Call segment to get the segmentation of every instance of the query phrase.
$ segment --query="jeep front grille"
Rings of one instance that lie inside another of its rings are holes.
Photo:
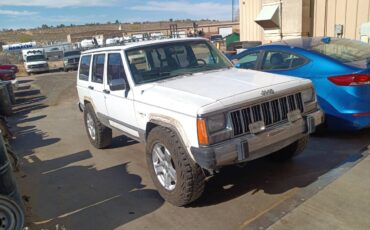
[[[236,136],[250,132],[249,128],[249,124],[257,122],[262,121],[264,122],[266,127],[274,125],[281,122],[287,121],[288,117],[287,114],[292,111],[297,110],[304,111],[304,107],[301,93],[297,93],[295,94],[286,96],[269,101],[254,105],[231,112],[231,119],[234,132],[234,136]]]

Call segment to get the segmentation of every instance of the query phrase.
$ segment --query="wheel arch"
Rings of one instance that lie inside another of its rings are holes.
[[[158,126],[162,126],[163,127],[168,128],[175,132],[184,146],[187,150],[190,156],[194,159],[192,155],[190,150],[191,144],[181,123],[177,120],[171,117],[160,115],[151,115],[149,120],[146,125],[145,134],[145,143],[151,130]]]
[[[91,104],[93,108],[95,113],[97,113],[96,107],[94,103],[93,104],[93,100],[89,97],[84,97],[83,100],[83,104],[84,108],[87,104]]]

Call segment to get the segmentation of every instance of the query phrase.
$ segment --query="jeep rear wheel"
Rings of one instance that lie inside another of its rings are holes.
[[[106,147],[110,145],[112,141],[112,130],[101,123],[96,116],[93,108],[91,104],[89,103],[85,105],[84,114],[84,118],[86,130],[87,133],[90,141],[96,148],[101,149]]]
[[[204,174],[201,168],[191,159],[182,143],[176,133],[167,128],[161,127],[155,127],[149,134],[147,139],[146,152],[148,168],[154,183],[162,197],[170,203],[176,206],[184,206],[198,199],[203,193],[205,182]]]
[[[297,141],[274,153],[270,155],[269,156],[270,159],[278,161],[284,161],[289,160],[295,157],[303,152],[307,145],[309,140],[309,136],[305,136]]]

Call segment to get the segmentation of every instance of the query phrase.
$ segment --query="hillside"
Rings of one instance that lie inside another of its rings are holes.
[[[90,25],[70,26],[66,26],[62,28],[41,28],[24,30],[4,31],[0,32],[0,43],[7,44],[30,41],[34,41],[45,44],[52,41],[67,41],[67,35],[70,34],[108,30],[110,31],[119,30],[120,27],[123,33],[126,31],[138,31],[152,29],[168,29],[170,26],[170,24],[177,24],[178,27],[193,27],[193,22],[189,20],[185,20],[187,21],[161,22],[130,23],[118,24],[108,24]],[[216,24],[221,22],[213,21],[205,21],[199,21],[195,22],[199,25],[210,24]]]

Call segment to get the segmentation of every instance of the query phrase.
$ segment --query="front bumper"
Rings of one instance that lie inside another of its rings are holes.
[[[197,148],[191,147],[191,151],[195,160],[202,168],[211,169],[216,169],[224,166],[253,160],[270,154],[279,150],[312,133],[315,131],[315,127],[323,123],[324,117],[323,111],[319,110],[306,115],[301,119],[294,122],[289,122],[278,126],[272,127],[258,134],[249,134],[226,141],[222,143],[210,146]]]
[[[34,73],[47,72],[49,71],[49,67],[42,67],[40,68],[32,68],[26,69],[26,72],[29,73]]]
[[[75,63],[71,64],[65,64],[64,68],[69,70],[70,69],[77,70],[78,68],[78,63]]]

